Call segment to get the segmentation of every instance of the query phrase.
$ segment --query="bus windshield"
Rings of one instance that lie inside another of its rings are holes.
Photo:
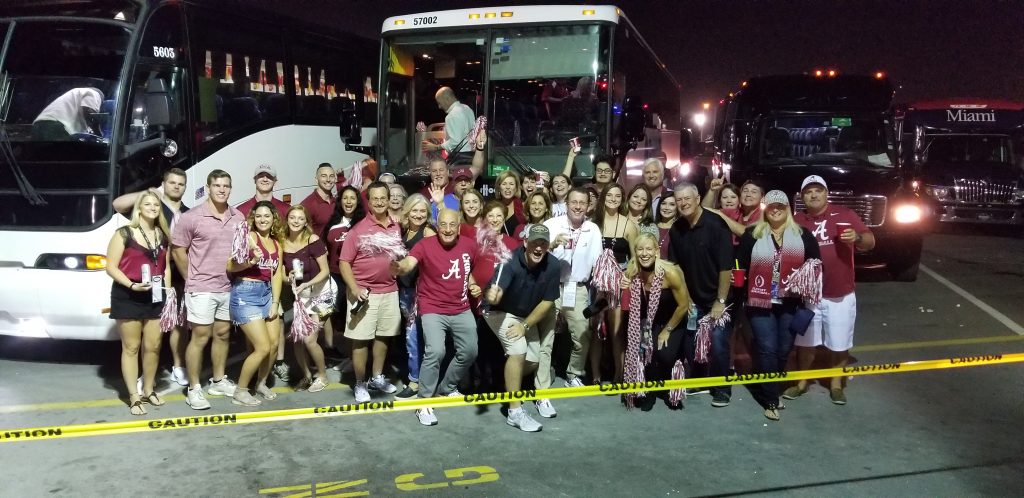
[[[926,164],[944,164],[951,165],[955,164],[984,163],[1000,164],[1009,166],[1015,165],[1010,137],[995,135],[928,135],[923,157]]]
[[[607,87],[609,28],[605,26],[577,24],[464,29],[460,31],[420,34],[385,35],[385,66],[383,87],[387,92],[387,107],[382,109],[381,136],[382,153],[390,172],[424,174],[426,163],[437,154],[420,146],[425,141],[439,143],[448,138],[458,142],[464,137],[445,137],[444,128],[445,114],[435,101],[434,94],[442,86],[451,87],[459,100],[478,116],[487,114],[491,150],[491,174],[514,165],[536,167],[563,163],[569,138],[581,137],[587,145],[597,148],[606,146],[607,99],[599,89]]]
[[[110,167],[109,145],[119,81],[130,36],[129,30],[118,25],[86,22],[20,21],[6,29],[12,29],[0,73],[0,116],[3,126],[0,145],[8,152],[0,157],[0,226],[33,227],[88,227],[103,221],[109,214]],[[27,195],[25,190],[35,191],[39,197]]]
[[[795,164],[805,165],[815,163],[837,164],[864,163],[882,167],[894,167],[895,163],[892,132],[885,119],[879,116],[835,115],[788,115],[767,118],[762,125],[763,138],[760,156],[761,163],[778,165]]]

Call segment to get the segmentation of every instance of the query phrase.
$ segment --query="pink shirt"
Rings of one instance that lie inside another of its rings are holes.
[[[800,211],[794,214],[795,221],[810,232],[817,240],[821,251],[823,280],[822,296],[826,298],[840,298],[855,291],[854,253],[856,249],[850,244],[838,241],[839,231],[836,223],[840,222],[849,223],[856,232],[862,234],[871,232],[857,214],[848,208],[828,203],[825,210],[819,215],[815,216]]]
[[[460,236],[452,247],[446,248],[440,242],[439,237],[424,238],[412,248],[410,255],[418,260],[419,275],[417,285],[418,308],[421,314],[434,313],[448,315],[455,315],[469,310],[468,289],[469,277],[477,257],[478,246],[475,240]]]
[[[338,260],[348,262],[351,266],[357,285],[368,289],[370,293],[380,294],[398,291],[395,278],[391,275],[390,268],[391,258],[385,254],[369,254],[365,251],[359,250],[362,245],[360,237],[386,232],[392,233],[401,241],[401,231],[399,226],[389,217],[385,227],[380,224],[370,214],[351,229],[346,236],[346,242],[342,247]]]
[[[229,206],[222,220],[216,217],[210,207],[209,200],[181,215],[172,233],[171,242],[173,246],[186,248],[188,256],[188,273],[185,280],[185,292],[230,292],[230,281],[226,266],[232,251],[232,243],[235,227],[240,223],[245,221],[245,217],[236,209]]]
[[[310,195],[303,200],[300,204],[308,210],[311,218],[309,222],[314,234],[321,236],[334,211],[336,201],[334,197],[330,197],[326,202],[315,189]]]
[[[287,213],[290,208],[289,204],[277,199],[276,197],[272,197],[270,202],[276,207],[279,214],[282,225],[286,224]],[[254,197],[236,207],[243,215],[247,217],[257,202],[256,198]]]

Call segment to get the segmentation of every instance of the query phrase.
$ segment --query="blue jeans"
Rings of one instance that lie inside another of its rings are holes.
[[[696,339],[696,330],[686,330],[684,349],[687,361],[691,367],[689,378],[713,377],[724,376],[730,373],[730,365],[731,353],[730,338],[732,329],[731,322],[727,325],[715,327],[712,331],[708,365],[699,364],[695,362]],[[711,387],[711,395],[721,393],[731,397],[731,385]],[[711,312],[711,307],[703,308],[698,305],[698,321]]]
[[[794,335],[788,330],[798,303],[787,301],[782,304],[774,304],[771,309],[752,307],[746,307],[746,313],[750,322],[756,348],[753,360],[754,373],[775,373],[785,371],[794,340]],[[751,384],[751,391],[756,401],[764,408],[777,407],[779,403],[779,389],[777,383]]]
[[[419,317],[415,317],[410,320],[409,315],[416,293],[415,287],[408,288],[404,287],[399,287],[400,306],[406,316],[405,319],[406,345],[408,357],[408,376],[410,382],[419,382],[420,368],[423,356],[422,342],[420,336],[420,321]]]

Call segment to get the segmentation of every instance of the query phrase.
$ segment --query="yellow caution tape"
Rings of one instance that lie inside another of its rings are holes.
[[[301,408],[225,414],[101,423],[19,429],[0,429],[0,442],[28,441],[131,433],[319,418],[373,413],[414,410],[422,408],[445,408],[541,399],[560,399],[676,389],[750,384],[847,376],[862,376],[1024,362],[1024,353],[969,356],[930,360],[864,365],[825,369],[758,374],[739,374],[716,377],[631,383],[613,383],[608,385],[472,394],[461,397],[449,397],[380,401]]]

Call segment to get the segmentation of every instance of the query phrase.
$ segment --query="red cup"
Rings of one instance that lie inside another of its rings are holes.
[[[732,285],[735,287],[743,287],[745,283],[746,269],[732,269]]]
[[[845,222],[838,222],[834,225],[836,225],[837,233],[836,238],[841,238],[842,234],[848,229],[852,228],[852,224]]]

